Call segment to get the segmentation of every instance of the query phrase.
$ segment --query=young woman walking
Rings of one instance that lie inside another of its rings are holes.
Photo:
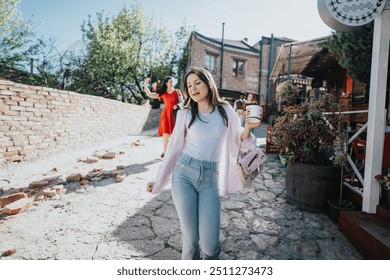
[[[246,123],[245,129],[241,127],[239,119],[230,104],[220,98],[216,84],[210,72],[201,68],[193,68],[186,75],[184,79],[184,94],[190,97],[185,101],[186,109],[179,111],[175,128],[168,146],[166,155],[161,165],[155,181],[148,183],[147,190],[153,193],[159,193],[167,186],[172,178],[172,184],[171,193],[179,218],[181,226],[183,246],[182,251],[182,259],[200,259],[202,250],[204,259],[218,259],[221,250],[220,237],[220,195],[225,195],[231,192],[242,190],[243,186],[239,178],[236,162],[240,144],[242,149],[253,149],[256,145],[256,138],[250,133],[250,129],[261,124]]]

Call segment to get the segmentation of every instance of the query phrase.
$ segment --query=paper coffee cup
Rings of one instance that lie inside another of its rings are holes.
[[[262,107],[260,105],[254,104],[246,104],[246,121],[252,123],[256,123],[261,121],[261,120],[260,116],[262,111]]]

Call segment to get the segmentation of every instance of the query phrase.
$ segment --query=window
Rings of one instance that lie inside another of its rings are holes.
[[[233,73],[233,76],[239,77],[243,77],[245,72],[245,63],[242,61],[237,60],[233,60],[233,65],[232,69]]]
[[[216,56],[208,53],[206,53],[205,60],[205,68],[210,71],[210,72],[215,73],[216,67],[215,68],[216,62]]]

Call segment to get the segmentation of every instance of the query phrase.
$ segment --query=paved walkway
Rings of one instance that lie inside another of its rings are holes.
[[[15,249],[15,253],[2,259],[28,260],[35,259],[87,260],[96,259],[122,260],[127,259],[180,259],[181,237],[179,222],[172,201],[169,189],[157,196],[145,192],[146,181],[153,180],[161,161],[159,157],[162,150],[162,138],[152,136],[156,131],[148,131],[139,135],[126,137],[85,149],[68,151],[38,161],[1,166],[0,177],[5,194],[15,189],[27,187],[30,182],[56,176],[64,178],[73,173],[79,172],[84,175],[96,168],[101,168],[105,171],[115,170],[118,165],[123,165],[127,176],[124,181],[118,183],[112,178],[104,179],[82,186],[77,183],[66,183],[62,194],[54,198],[38,201],[29,209],[14,216],[0,215],[0,253],[10,249]],[[273,259],[277,260],[308,259],[362,259],[362,257],[338,230],[337,225],[330,220],[327,215],[301,211],[286,202],[284,182],[285,171],[275,154],[270,154],[263,172],[251,186],[246,187],[243,192],[233,194],[227,199],[222,199],[222,222],[221,226],[222,248],[221,259]],[[90,164],[77,160],[92,156],[96,151],[101,153],[107,151],[116,152],[115,159],[99,159],[97,163]],[[265,144],[265,124],[255,131],[259,144]],[[139,139],[140,146],[132,144]]]

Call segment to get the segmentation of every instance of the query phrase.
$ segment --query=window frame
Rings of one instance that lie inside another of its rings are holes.
[[[234,58],[233,57],[232,66],[232,76],[237,77],[245,77],[245,62],[246,61]]]
[[[205,55],[205,69],[206,69],[212,73],[216,73],[216,69],[217,55],[214,54],[209,52],[206,52]],[[211,67],[211,63],[213,68],[214,69],[210,69],[208,66],[210,65]],[[211,59],[208,59],[209,58]]]

